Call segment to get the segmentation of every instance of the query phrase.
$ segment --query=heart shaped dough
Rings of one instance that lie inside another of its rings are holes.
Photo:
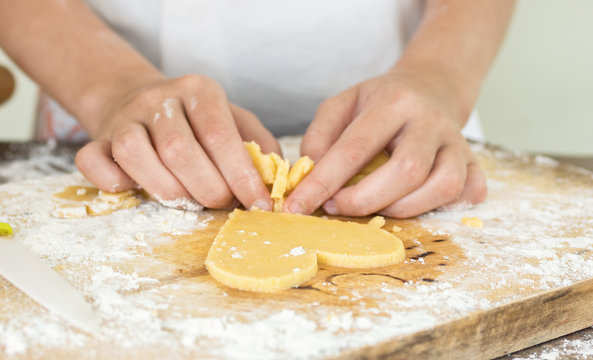
[[[210,275],[223,284],[237,289],[260,292],[275,292],[297,286],[314,277],[317,272],[317,263],[340,267],[359,268],[387,266],[400,262],[405,258],[405,251],[401,240],[394,235],[371,224],[362,224],[287,213],[269,212],[258,210],[245,211],[236,209],[229,215],[229,219],[220,229],[211,247],[205,263]]]

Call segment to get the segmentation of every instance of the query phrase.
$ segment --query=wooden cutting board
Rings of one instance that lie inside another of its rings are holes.
[[[591,173],[544,158],[524,156],[481,145],[473,145],[490,182],[487,202],[475,208],[433,212],[413,220],[388,220],[386,226],[398,225],[408,255],[404,263],[382,268],[354,270],[321,266],[315,278],[299,287],[276,294],[257,294],[229,289],[209,277],[203,262],[217,231],[227,217],[226,211],[207,211],[196,216],[145,202],[138,208],[91,219],[61,220],[50,218],[51,194],[66,186],[86,183],[78,174],[47,175],[0,185],[0,218],[15,224],[16,238],[38,254],[84,294],[102,320],[103,330],[91,336],[78,332],[40,307],[0,277],[0,357],[29,358],[222,358],[274,359],[279,358],[440,358],[494,358],[593,325],[590,308],[593,303],[593,178]],[[464,226],[462,217],[479,217],[485,226],[480,229]],[[286,140],[288,155],[295,152],[294,142]]]

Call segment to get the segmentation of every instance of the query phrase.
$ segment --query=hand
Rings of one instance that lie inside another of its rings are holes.
[[[190,204],[195,201],[201,205],[211,208],[227,208],[233,206],[235,197],[247,208],[255,205],[263,209],[272,209],[272,200],[242,142],[253,140],[260,144],[265,152],[280,152],[279,145],[273,136],[252,113],[227,101],[225,93],[219,85],[210,79],[200,75],[190,75],[178,78],[153,81],[150,85],[137,89],[111,108],[106,110],[102,121],[95,134],[91,134],[94,140],[81,149],[76,156],[76,163],[81,172],[102,191],[125,191],[139,185],[152,195],[166,204],[177,205]]]
[[[322,205],[326,213],[354,216],[364,216],[377,212],[384,215],[399,218],[411,217],[445,205],[464,202],[474,204],[483,201],[486,195],[485,179],[460,129],[468,117],[471,106],[463,108],[452,81],[437,72],[403,70],[396,67],[387,74],[361,83],[323,102],[302,141],[301,152],[316,160],[316,167],[297,187],[286,200],[285,210],[296,213],[310,213]],[[391,160],[356,185],[341,189],[346,182],[357,173],[377,154],[384,149],[391,154]]]

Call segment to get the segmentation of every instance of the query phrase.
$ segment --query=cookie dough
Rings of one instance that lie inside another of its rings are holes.
[[[355,268],[376,267],[391,265],[402,261],[405,257],[405,251],[401,240],[394,235],[377,227],[379,219],[369,224],[331,220],[310,216],[283,213],[267,212],[259,210],[245,211],[236,209],[230,214],[229,219],[222,227],[216,237],[209,252],[205,263],[210,275],[223,284],[237,289],[260,292],[275,292],[297,286],[313,277],[317,272],[317,263],[334,266]]]
[[[385,152],[380,152],[376,157],[372,159],[370,163],[365,166],[362,170],[345,184],[344,187],[351,186],[358,184],[362,179],[370,174],[384,164],[389,160],[389,156],[384,153]]]
[[[483,228],[483,224],[481,220],[477,217],[463,217],[461,220],[461,222],[465,225],[469,227],[476,228]]]
[[[302,157],[291,167],[289,162],[275,153],[263,154],[258,143],[244,143],[265,184],[269,185],[271,197],[274,201],[274,212],[267,212],[256,209],[249,211],[235,210],[219,231],[209,252],[205,264],[211,276],[225,285],[242,290],[261,292],[275,292],[297,286],[314,277],[317,272],[317,263],[335,266],[357,268],[386,266],[400,262],[406,257],[402,241],[394,235],[382,229],[385,223],[384,218],[379,216],[373,218],[366,224],[347,222],[281,212],[286,197],[315,166],[309,157]],[[381,153],[348,183],[354,184],[387,161],[388,157]]]
[[[106,215],[118,210],[130,208],[134,207],[140,204],[141,200],[137,197],[135,191],[128,191],[112,193],[103,192],[94,187],[82,186],[69,186],[59,193],[54,194],[54,199],[56,200],[56,204],[52,212],[52,216],[59,218],[80,218],[88,216],[93,216]]]
[[[251,158],[254,165],[260,174],[265,185],[271,185],[270,192],[271,197],[274,202],[274,211],[279,212],[283,210],[284,201],[288,195],[305,176],[310,173],[314,166],[314,162],[307,156],[302,157],[296,161],[292,167],[287,159],[283,159],[277,153],[263,154],[259,145],[254,142],[245,142],[244,144]]]

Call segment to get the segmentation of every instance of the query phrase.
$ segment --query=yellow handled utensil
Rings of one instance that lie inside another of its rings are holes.
[[[13,234],[13,232],[12,228],[9,224],[0,222],[0,236],[9,236]]]

